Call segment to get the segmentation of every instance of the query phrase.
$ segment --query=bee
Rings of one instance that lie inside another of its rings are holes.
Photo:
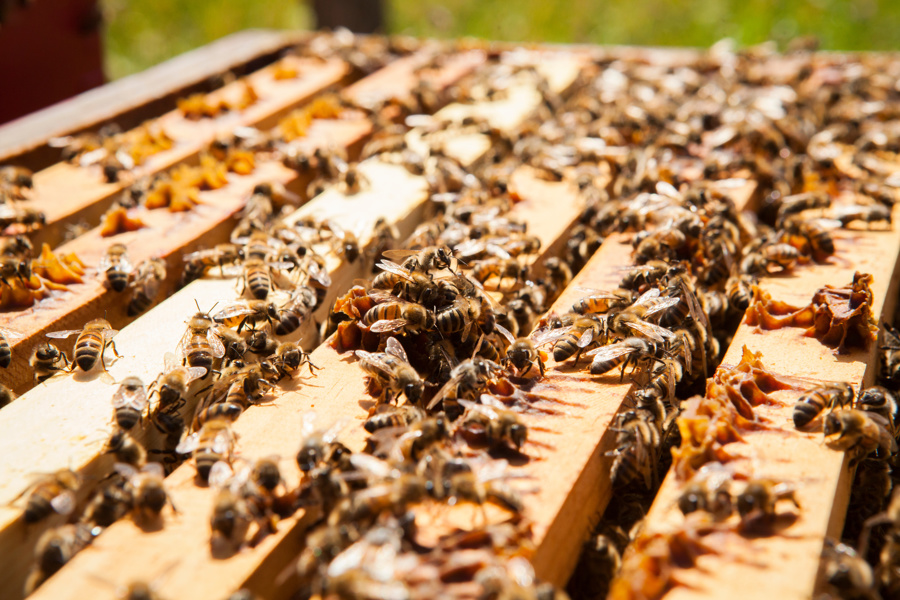
[[[0,408],[4,407],[15,400],[17,396],[10,388],[3,384],[0,384]]]
[[[224,400],[216,402],[200,406],[196,411],[194,419],[194,424],[195,428],[202,428],[203,424],[210,420],[222,418],[234,423],[243,412],[245,404]]]
[[[778,502],[785,500],[792,502],[796,508],[801,508],[795,496],[795,488],[789,483],[779,483],[769,480],[750,480],[739,494],[736,494],[735,503],[738,512],[742,520],[741,529],[754,528],[760,524],[773,520],[776,516],[776,507]]]
[[[621,289],[631,290],[643,293],[645,289],[656,285],[668,272],[669,266],[667,262],[659,260],[651,260],[642,265],[631,268],[623,278],[620,284]]]
[[[109,247],[98,265],[98,270],[105,273],[107,283],[109,284],[110,288],[117,292],[122,292],[127,286],[133,267],[129,258],[126,246],[118,243]]]
[[[387,339],[385,352],[371,353],[359,350],[355,352],[360,367],[370,378],[371,382],[379,388],[381,392],[379,398],[385,401],[389,401],[401,394],[405,396],[408,402],[415,404],[421,397],[424,391],[424,382],[415,369],[410,365],[405,351],[396,338],[391,337]]]
[[[793,413],[794,428],[801,429],[808,427],[813,420],[826,408],[833,409],[838,406],[851,406],[856,395],[852,386],[847,383],[836,383],[816,387],[800,397],[795,405]]]
[[[244,272],[244,289],[249,289],[252,296],[258,300],[265,300],[272,290],[273,286],[270,267],[265,261],[253,258],[249,258],[243,262]]]
[[[210,521],[210,526],[212,534],[211,545],[215,552],[222,548],[228,549],[231,553],[241,547],[246,539],[250,527],[255,520],[247,501],[238,494],[227,487],[223,487],[217,493]]]
[[[369,327],[370,331],[378,333],[392,332],[402,330],[417,333],[423,330],[428,331],[434,330],[436,323],[436,317],[432,312],[419,304],[394,299],[376,305],[367,311],[363,317],[362,323]]]
[[[637,368],[638,364],[655,361],[658,349],[654,343],[643,338],[637,337],[629,337],[619,342],[594,349],[585,354],[594,357],[590,369],[592,375],[602,375],[622,365],[622,378],[628,365],[632,364]]]
[[[605,454],[614,458],[611,474],[612,480],[618,485],[626,485],[640,476],[647,489],[654,489],[658,478],[657,467],[661,444],[661,436],[660,431],[662,424],[654,422],[649,412],[630,410],[617,416],[616,425],[613,429],[617,434],[615,445],[616,449]]]
[[[387,510],[403,512],[410,505],[421,501],[427,495],[427,482],[422,478],[413,474],[402,474],[395,478],[389,479],[379,478],[381,483],[370,485],[366,489],[341,498],[328,517],[328,526],[334,526],[363,522],[374,517]],[[377,461],[374,457],[358,453],[351,456],[351,460],[356,461],[361,458],[367,458]]]
[[[422,274],[427,274],[433,271],[452,268],[454,264],[454,253],[448,246],[430,246],[420,250],[407,250],[401,249],[384,252],[386,258],[392,260],[402,260],[401,267],[405,270]],[[373,280],[373,287],[380,287],[375,285]]]
[[[471,274],[473,278],[481,283],[486,290],[507,293],[515,291],[522,287],[527,279],[528,273],[528,267],[522,264],[515,258],[507,259],[487,259],[474,262]],[[504,280],[512,279],[512,283],[503,284]]]
[[[725,288],[728,300],[730,306],[743,313],[749,306],[753,296],[752,285],[755,285],[755,279],[749,276],[734,274],[727,279]]]
[[[888,428],[890,424],[883,418],[876,414],[853,409],[838,409],[826,415],[823,427],[825,442],[829,447],[838,450],[848,451],[852,450],[856,455],[851,463],[856,464],[862,457],[876,451],[883,460],[896,452],[896,443]]]
[[[780,241],[791,244],[804,254],[811,255],[816,261],[822,261],[835,254],[835,243],[829,227],[821,220],[814,219],[810,220],[795,217],[787,219],[781,227]]]
[[[871,566],[855,549],[845,544],[836,542],[826,537],[823,551],[824,573],[824,580],[838,592],[838,597],[845,598],[878,598],[876,591],[876,579]],[[860,547],[864,554],[865,549]]]
[[[12,165],[0,167],[0,183],[11,185],[20,188],[33,188],[33,172],[29,169],[25,167]]]
[[[525,508],[520,494],[501,480],[508,475],[504,473],[506,465],[505,461],[494,461],[475,472],[471,470],[460,470],[449,475],[444,493],[446,497],[460,501],[470,502],[481,507],[488,501],[514,513],[519,513]]]
[[[424,306],[433,306],[440,294],[438,283],[430,277],[387,260],[383,260],[377,265],[383,272],[378,274],[372,281],[372,288],[382,290],[387,290],[407,301],[418,303]]]
[[[351,264],[355,263],[359,258],[361,251],[361,247],[358,235],[355,233],[344,229],[336,222],[329,220],[325,225],[334,235],[333,239],[334,251],[338,256],[346,258]]]
[[[444,411],[452,412],[454,407],[460,399],[474,400],[478,398],[490,382],[505,371],[499,364],[481,357],[476,356],[460,363],[451,370],[450,378],[434,396],[426,407],[431,411],[438,403],[444,402]]]
[[[148,405],[148,397],[143,383],[138,377],[128,376],[121,382],[112,399],[116,423],[123,430],[129,430],[142,420],[144,410]]]
[[[175,508],[164,486],[164,472],[162,466],[158,463],[147,463],[138,470],[130,465],[122,464],[117,464],[116,469],[119,474],[126,479],[126,489],[132,498],[136,521],[142,525],[152,524],[159,520],[162,510],[168,504]]]
[[[0,279],[7,287],[11,287],[13,281],[18,280],[22,285],[26,285],[32,276],[31,260],[25,259],[21,259],[17,257],[2,256],[0,259]]]
[[[887,384],[893,387],[900,387],[900,332],[886,322],[882,326],[882,343],[880,355],[881,377]]]
[[[32,257],[34,253],[33,249],[33,245],[29,238],[25,235],[20,234],[13,236],[4,236],[0,237],[0,256],[5,257],[12,257],[22,259],[27,259]]]
[[[53,512],[63,515],[69,515],[74,511],[76,504],[76,493],[81,485],[82,479],[78,473],[69,469],[62,469],[54,473],[43,476],[32,485],[26,492],[30,492],[26,501],[24,513],[25,524],[33,524],[46,518]]]
[[[834,211],[833,217],[840,222],[845,227],[854,221],[861,221],[868,224],[880,222],[884,222],[889,226],[892,222],[892,218],[891,209],[884,205],[880,204],[873,204],[869,205],[852,205],[836,207]]]
[[[188,327],[178,346],[179,351],[183,357],[183,364],[192,367],[203,367],[207,373],[212,369],[215,360],[224,356],[225,350],[223,343],[217,335],[213,318],[208,313],[200,312],[198,306],[198,311],[187,323]]]
[[[461,338],[463,341],[467,340],[474,324],[478,322],[482,314],[480,301],[462,296],[458,296],[451,304],[438,310],[434,318],[436,328],[445,336],[462,330]]]
[[[895,434],[897,428],[900,423],[900,406],[897,401],[896,396],[889,390],[881,386],[873,386],[866,389],[862,392],[857,400],[856,408],[871,413],[879,415],[887,421],[890,425],[889,431]]]
[[[826,193],[820,192],[807,192],[783,197],[777,210],[775,226],[780,229],[782,225],[789,216],[796,215],[806,210],[827,208],[831,206],[831,199]]]
[[[576,315],[568,325],[536,333],[533,337],[535,344],[540,346],[546,343],[555,342],[553,349],[553,357],[555,362],[562,362],[574,356],[577,362],[582,352],[601,338],[601,323],[591,317]]]
[[[275,360],[281,374],[288,373],[292,374],[299,369],[301,365],[306,364],[311,374],[314,374],[314,370],[317,366],[311,362],[310,355],[302,350],[296,343],[290,342],[282,342],[277,347],[275,351]]]
[[[775,243],[765,245],[760,252],[765,261],[766,265],[777,264],[781,269],[786,271],[790,270],[796,265],[800,258],[800,253],[794,246],[784,243]]]
[[[176,447],[175,452],[179,454],[192,454],[194,459],[198,477],[204,482],[208,481],[211,469],[216,462],[221,461],[231,465],[234,448],[235,436],[231,429],[231,420],[222,417],[207,420],[201,427],[199,431],[187,437]]]
[[[398,406],[380,405],[376,413],[365,421],[363,426],[367,432],[372,433],[380,429],[389,428],[407,428],[411,425],[424,419],[426,414],[423,410],[411,404],[405,404]]]
[[[506,332],[504,336],[510,344],[500,362],[501,366],[508,368],[511,364],[517,376],[525,378],[537,364],[541,378],[545,372],[545,354],[537,348],[536,344],[530,339],[525,337],[513,338],[513,334],[499,324],[494,327],[502,333]]]
[[[582,315],[595,314],[602,314],[610,311],[621,310],[626,308],[632,304],[637,298],[636,294],[630,289],[620,288],[609,292],[598,290],[590,290],[588,295],[584,296],[574,303],[571,311]]]
[[[202,276],[209,268],[219,267],[221,274],[225,276],[225,267],[235,265],[244,258],[244,249],[236,244],[225,243],[217,245],[213,248],[196,251],[185,255],[183,259],[185,263],[185,273],[189,271],[197,276],[184,282],[188,283],[195,278]]]
[[[26,580],[24,591],[25,595],[30,595],[51,576],[61,569],[67,563],[81,550],[91,543],[93,536],[89,526],[82,524],[67,524],[44,532],[38,540],[35,549],[35,563]]]
[[[105,319],[99,318],[88,322],[83,329],[51,332],[47,333],[48,337],[56,339],[65,338],[78,333],[74,348],[73,362],[82,370],[86,372],[91,370],[99,360],[104,371],[107,369],[104,354],[107,346],[111,347],[117,358],[122,356],[118,354],[113,338],[118,332]]]
[[[483,395],[481,404],[460,399],[460,403],[466,409],[457,426],[457,430],[474,436],[482,435],[491,449],[500,448],[509,445],[519,452],[527,439],[527,427],[521,420],[515,412],[507,409],[500,401],[494,400],[489,396]]]
[[[337,441],[337,436],[346,424],[342,421],[338,421],[325,431],[315,427],[316,414],[308,411],[302,417],[301,432],[301,445],[296,456],[296,460],[301,471],[308,473],[320,466],[336,460],[340,460],[344,454],[350,453],[344,445]]]
[[[678,507],[685,515],[698,511],[703,511],[711,514],[718,520],[722,520],[730,516],[733,511],[733,501],[729,489],[730,480],[718,478],[714,481],[698,481],[688,484],[678,499]]]
[[[190,384],[194,381],[203,377],[207,372],[206,367],[181,367],[172,353],[166,353],[164,358],[165,370],[158,377],[150,387],[151,393],[156,392],[158,399],[155,415],[177,412],[185,404]]]
[[[70,365],[66,354],[58,349],[55,345],[49,343],[45,343],[36,347],[29,361],[33,371],[35,381],[40,383],[60,372],[69,370]]]
[[[116,429],[107,441],[104,451],[106,453],[111,453],[115,455],[116,462],[129,465],[138,470],[146,464],[147,453],[142,444],[135,439],[128,431],[121,429]]]
[[[159,258],[152,258],[139,263],[131,275],[129,283],[132,293],[126,313],[130,316],[135,316],[147,310],[157,297],[160,286],[166,279],[167,272],[165,260]]]
[[[248,325],[255,329],[256,324],[267,323],[271,326],[272,322],[278,319],[278,308],[274,303],[263,300],[240,300],[223,308],[213,316],[213,320],[231,327],[237,325],[238,334]]]
[[[8,204],[0,204],[0,232],[15,224],[23,226],[29,231],[37,230],[46,225],[46,216],[44,212],[32,207],[13,206]]]
[[[121,475],[115,474],[102,484],[101,488],[95,492],[88,504],[79,522],[94,527],[104,528],[124,517],[133,508],[133,498],[126,485],[126,480]]]
[[[372,240],[365,252],[370,265],[372,274],[377,274],[378,270],[376,265],[378,261],[382,260],[384,252],[394,249],[395,245],[400,236],[399,232],[395,226],[387,221],[384,217],[378,217],[373,225]]]

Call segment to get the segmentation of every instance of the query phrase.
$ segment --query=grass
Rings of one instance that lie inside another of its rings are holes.
[[[897,50],[900,21],[900,3],[890,0],[604,0],[388,0],[388,21],[391,32],[426,37],[457,38],[469,36],[499,40],[619,44],[708,46],[725,37],[732,37],[743,46],[773,40],[782,44],[797,36],[816,35],[823,48],[837,50]],[[101,0],[106,20],[107,73],[111,79],[124,76],[238,30],[253,27],[280,28],[305,28],[312,22],[308,5],[300,0],[269,0],[263,4],[248,0]]]

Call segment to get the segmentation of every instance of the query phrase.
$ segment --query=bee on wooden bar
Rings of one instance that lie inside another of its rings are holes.
[[[827,194],[820,192],[806,192],[803,193],[784,197],[780,202],[776,217],[775,226],[780,229],[785,221],[791,216],[807,210],[816,209],[823,209],[831,206],[831,199]]]
[[[302,416],[301,435],[301,445],[295,458],[301,471],[307,473],[348,451],[336,438],[345,425],[344,421],[339,421],[326,430],[319,429],[315,427],[316,414],[309,411]]]
[[[18,397],[10,388],[3,384],[0,384],[0,408],[4,407],[14,401]]]
[[[619,342],[594,349],[586,353],[587,356],[593,356],[590,372],[594,375],[602,375],[622,365],[622,378],[628,365],[632,364],[636,367],[640,364],[657,360],[657,348],[654,343],[639,337],[629,337]]]
[[[178,346],[179,353],[183,356],[183,363],[190,367],[203,367],[207,373],[212,369],[215,360],[224,356],[225,350],[221,340],[216,333],[214,319],[207,313],[200,311],[198,305],[198,311],[188,322],[188,327]]]
[[[228,487],[222,487],[217,494],[210,519],[210,528],[212,533],[211,544],[214,553],[222,552],[233,553],[243,545],[254,519],[247,501]]]
[[[647,489],[653,489],[658,479],[657,469],[661,438],[660,431],[662,424],[654,421],[648,412],[630,410],[618,416],[614,430],[617,434],[616,449],[606,453],[614,458],[611,476],[616,485],[626,485],[635,479],[640,477]]]
[[[424,390],[424,382],[417,372],[410,364],[405,351],[400,343],[392,337],[387,340],[385,352],[371,353],[360,350],[355,352],[360,367],[367,374],[380,390],[380,398],[388,402],[403,393],[408,402],[415,404],[421,397]]]
[[[897,429],[900,424],[900,406],[894,393],[887,389],[881,386],[873,386],[864,390],[859,396],[857,400],[856,408],[871,413],[879,415],[889,423],[889,431],[896,437],[898,432]]]
[[[429,310],[417,303],[407,302],[397,299],[389,300],[376,305],[367,311],[362,319],[362,323],[369,327],[370,332],[385,333],[403,330],[415,333],[423,330],[427,331],[434,330],[436,318]]]
[[[159,292],[160,285],[165,281],[167,273],[166,264],[162,258],[152,258],[138,264],[132,273],[129,283],[132,293],[127,310],[128,316],[135,316],[146,311],[155,300]]]
[[[839,597],[850,598],[877,598],[876,585],[876,579],[872,568],[864,558],[853,548],[845,544],[836,542],[830,538],[826,538],[822,556],[824,564],[824,580],[839,593]]]
[[[222,461],[229,465],[232,461],[235,437],[231,429],[231,420],[223,417],[206,420],[199,431],[187,437],[176,447],[175,452],[179,454],[192,454],[199,479],[204,482],[208,481],[211,469],[216,462]]]
[[[28,259],[23,259],[13,256],[0,256],[0,281],[8,287],[12,287],[12,282],[17,281],[24,286],[30,280],[32,273],[31,261]]]
[[[729,278],[726,283],[726,292],[730,306],[742,312],[748,308],[753,297],[752,286],[755,280],[751,277],[746,275],[736,275],[729,276]]]
[[[128,376],[121,382],[112,399],[116,422],[122,430],[129,430],[142,420],[143,414],[149,403],[145,387],[140,378],[133,376]]]
[[[126,464],[136,469],[142,468],[146,463],[147,453],[142,444],[135,439],[128,431],[121,429],[116,429],[108,440],[104,449],[104,453],[111,453],[115,455],[116,462]]]
[[[871,452],[877,452],[877,457],[887,459],[896,452],[897,446],[893,436],[889,430],[890,424],[880,415],[853,409],[838,409],[826,415],[823,427],[825,442],[830,448],[846,451],[852,451],[854,455],[853,465]]]
[[[869,224],[882,222],[888,225],[892,224],[892,216],[890,208],[881,204],[872,204],[870,205],[856,205],[840,206],[835,208],[833,216],[845,227],[855,221],[859,221]]]
[[[86,372],[91,370],[99,360],[104,371],[107,369],[104,354],[107,346],[111,347],[116,357],[122,357],[118,353],[112,338],[118,333],[105,319],[99,318],[87,323],[83,329],[58,331],[46,333],[48,337],[56,339],[66,338],[77,333],[74,349],[73,363]]]
[[[109,247],[98,265],[98,270],[105,273],[106,279],[111,289],[117,292],[122,292],[127,287],[130,275],[133,269],[132,265],[129,258],[126,245],[117,243]]]
[[[541,378],[544,376],[545,368],[544,360],[546,355],[538,348],[534,341],[526,337],[514,338],[512,333],[498,323],[495,327],[510,343],[505,355],[499,363],[508,368],[511,364],[518,377],[526,377],[537,364]]]
[[[57,572],[66,564],[82,549],[89,545],[93,538],[90,528],[84,524],[67,524],[44,532],[38,540],[35,549],[35,563],[26,580],[24,591],[25,595],[30,595],[51,576]]]
[[[775,519],[777,504],[782,501],[789,501],[799,510],[800,505],[795,496],[796,489],[793,485],[783,482],[777,483],[770,480],[749,480],[743,490],[735,496],[735,505],[742,520],[741,525],[742,530],[753,530],[766,525]]]
[[[405,270],[424,274],[443,269],[450,269],[454,263],[453,251],[448,246],[431,246],[420,250],[411,250],[399,249],[385,252],[385,256],[391,260],[402,260],[401,267]],[[373,287],[382,287],[377,285],[373,282]]]
[[[217,323],[222,323],[230,327],[236,325],[238,334],[248,325],[255,327],[258,323],[267,323],[271,325],[278,317],[278,308],[273,302],[262,300],[239,300],[225,307],[212,316]]]
[[[465,408],[465,412],[456,426],[457,430],[473,436],[484,436],[485,440],[490,448],[499,448],[505,446],[510,446],[519,452],[527,439],[527,427],[515,412],[508,409],[499,401],[493,399],[489,396],[483,395],[481,404],[461,399],[460,404]]]
[[[375,414],[369,417],[364,423],[364,429],[371,434],[380,429],[389,428],[401,428],[406,429],[411,425],[424,419],[426,414],[423,410],[411,404],[404,404],[399,406],[383,405],[379,406]]]
[[[302,350],[299,345],[293,342],[282,342],[277,347],[275,351],[275,361],[281,377],[287,374],[293,375],[305,362],[311,374],[315,374],[316,365],[311,362],[310,355]]]
[[[94,529],[107,527],[130,512],[133,506],[133,497],[127,488],[125,478],[117,473],[102,483],[100,488],[94,492],[79,522],[88,525]]]
[[[590,317],[575,315],[567,325],[553,329],[537,332],[533,337],[535,344],[539,346],[555,341],[553,348],[553,357],[555,362],[561,362],[575,356],[577,362],[582,352],[601,339],[602,335],[600,322]]]
[[[30,232],[41,228],[46,225],[46,216],[44,212],[32,207],[13,206],[9,204],[0,204],[0,232],[13,225],[20,225],[26,228]]]
[[[24,519],[27,524],[32,524],[47,518],[53,512],[63,515],[69,515],[74,511],[76,504],[76,493],[82,484],[82,478],[78,473],[69,469],[61,469],[55,473],[43,476],[21,495],[28,493],[24,513]]]
[[[182,275],[182,286],[201,277],[210,269],[214,267],[219,267],[221,274],[225,275],[225,267],[235,265],[244,258],[244,249],[238,245],[229,243],[217,244],[214,248],[195,251],[184,256],[184,271]]]
[[[361,252],[359,237],[355,232],[349,231],[340,226],[337,222],[330,220],[324,224],[333,234],[333,245],[334,251],[338,256],[346,258],[351,264],[358,260]]]
[[[588,295],[584,296],[574,303],[571,310],[576,313],[583,315],[594,314],[602,314],[611,311],[624,309],[631,305],[637,298],[636,294],[631,290],[621,288],[609,292],[598,290],[589,290]]]
[[[880,355],[881,376],[885,383],[893,388],[900,388],[900,332],[886,322],[882,323],[882,343]]]
[[[120,464],[116,467],[118,472],[127,479],[126,488],[132,497],[136,520],[142,526],[154,523],[158,520],[163,509],[167,504],[174,506],[164,484],[164,474],[162,466],[158,463],[147,463],[138,470],[129,465]]]
[[[0,368],[7,368],[11,364],[12,356],[10,341],[20,339],[25,337],[24,334],[6,328],[0,327]]]
[[[835,383],[814,388],[799,398],[794,408],[793,419],[796,429],[803,429],[808,427],[819,414],[827,408],[832,409],[839,407],[851,406],[856,395],[852,386],[847,383]]]
[[[174,354],[167,352],[164,358],[165,369],[150,386],[149,392],[158,394],[158,401],[154,415],[154,420],[158,414],[177,412],[185,404],[190,384],[194,381],[203,377],[207,372],[206,367],[184,367],[178,364]]]

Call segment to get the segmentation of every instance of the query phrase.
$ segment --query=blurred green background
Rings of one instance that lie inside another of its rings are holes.
[[[498,40],[622,44],[707,46],[726,36],[745,46],[773,39],[782,44],[796,36],[816,35],[825,49],[844,50],[897,50],[900,43],[900,0],[514,0],[385,0],[389,31],[424,37],[454,38],[471,36]],[[143,0],[101,0],[106,22],[107,75],[112,79],[133,73],[222,36],[248,27],[307,28],[313,20],[308,5],[301,0]]]

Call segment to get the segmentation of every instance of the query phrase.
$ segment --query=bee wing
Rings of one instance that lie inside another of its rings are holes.
[[[225,307],[212,316],[214,320],[218,321],[239,316],[253,314],[254,311],[245,304],[237,303],[233,305]]]
[[[343,239],[347,237],[347,233],[343,227],[340,224],[333,220],[327,220],[326,223],[327,227],[339,238],[343,240]]]
[[[508,259],[513,258],[505,249],[498,245],[493,243],[487,243],[486,248],[491,254],[502,259]]]
[[[52,507],[58,514],[65,515],[69,515],[74,511],[76,504],[76,498],[74,492],[70,490],[65,490],[51,499],[50,503]]]
[[[8,340],[12,340],[21,339],[25,337],[23,333],[6,328],[0,327],[0,336],[4,337]]]
[[[104,254],[99,261],[97,269],[101,273],[106,271],[112,266],[112,262],[107,254]]]
[[[347,426],[347,419],[341,419],[338,420],[333,424],[323,433],[322,438],[326,443],[330,443],[334,441],[345,427]]]
[[[432,398],[427,407],[428,411],[432,409],[457,386],[459,382],[457,378],[451,378],[448,382],[444,384],[436,394]]]
[[[107,149],[102,147],[89,152],[82,154],[79,159],[80,166],[84,167],[96,164],[108,155]]]
[[[208,482],[211,487],[222,489],[226,487],[234,474],[233,470],[227,462],[220,460],[213,464],[209,473]]]
[[[645,316],[650,316],[657,313],[667,309],[678,304],[681,300],[681,298],[675,297],[672,297],[663,299],[658,302],[652,307],[646,311]]]
[[[648,304],[660,296],[660,290],[657,288],[651,288],[643,293],[634,303],[635,305],[639,305],[643,306]]]
[[[112,339],[114,336],[118,334],[118,330],[107,328],[108,329],[104,329],[102,334],[104,339],[104,340],[108,341]]]
[[[378,479],[382,479],[393,478],[399,476],[399,471],[388,462],[366,453],[356,452],[358,453],[352,453],[349,459],[352,465],[359,470],[371,475]]]
[[[384,260],[381,262],[389,263],[392,261],[400,260],[402,261],[410,256],[418,254],[418,250],[402,249],[391,249],[383,252],[382,255],[391,260]],[[399,267],[396,263],[390,263],[395,265]]]
[[[224,454],[229,452],[231,446],[232,440],[231,434],[229,430],[224,430],[217,433],[212,444],[212,450],[218,454]]]
[[[685,299],[687,302],[690,312],[691,317],[709,331],[709,324],[707,316],[695,295],[687,286],[683,279],[679,278],[678,281]]]
[[[310,277],[324,287],[328,287],[332,284],[332,280],[328,272],[320,268],[318,264],[311,260],[310,263],[306,270]]]
[[[189,384],[193,381],[201,378],[206,375],[207,371],[205,367],[184,367],[188,374],[187,383]]]
[[[402,360],[407,363],[409,363],[407,355],[403,347],[397,339],[392,337],[387,340],[386,347],[386,352]]]
[[[317,413],[313,411],[306,411],[301,416],[301,424],[300,433],[303,438],[307,437],[316,430],[315,423],[317,419]]]
[[[496,322],[494,325],[495,330],[498,332],[512,345],[515,341],[515,336],[507,329],[503,326]]]
[[[534,569],[528,560],[520,556],[516,556],[509,560],[507,564],[507,569],[514,581],[524,588],[529,588],[535,583],[535,574]]]
[[[224,344],[211,327],[207,332],[207,340],[211,347],[213,356],[220,359],[225,353],[225,349]]]
[[[559,339],[563,337],[571,330],[571,326],[567,327],[564,327],[553,329],[534,332],[531,337],[536,346],[540,346],[558,341]]]
[[[584,348],[591,344],[594,339],[595,335],[595,329],[592,327],[585,330],[579,338],[576,344],[579,348]]]
[[[179,454],[190,454],[198,447],[199,437],[199,432],[195,432],[183,439],[176,447],[175,452]]]
[[[392,320],[381,320],[377,321],[370,326],[369,330],[376,333],[391,332],[401,329],[410,322],[404,319],[394,319]]]
[[[588,356],[594,356],[593,362],[597,363],[614,359],[634,352],[635,348],[628,344],[617,343],[600,347],[589,351],[585,353]]]
[[[138,473],[137,469],[133,466],[126,463],[116,462],[114,465],[114,470],[120,475],[128,481]]]
[[[484,251],[486,246],[483,240],[477,239],[470,239],[455,245],[453,249],[454,253],[459,257],[464,258],[469,258],[477,255]]]
[[[47,337],[58,339],[63,339],[75,334],[79,334],[84,330],[79,329],[77,330],[66,330],[50,332],[46,333]]]
[[[163,478],[165,474],[163,467],[161,463],[153,462],[149,462],[141,468],[141,472],[155,477]]]
[[[146,389],[142,387],[134,391],[130,391],[124,388],[124,386],[120,386],[113,395],[112,402],[114,408],[130,407],[136,410],[143,411],[146,407],[148,403]]]
[[[671,339],[675,336],[670,330],[639,320],[635,320],[626,322],[626,325],[632,329],[648,338],[659,343],[663,343],[667,339]]]
[[[177,359],[174,353],[170,352],[166,352],[164,356],[164,371],[167,372],[171,371],[179,367]],[[204,371],[205,375],[205,369],[199,368]]]
[[[189,262],[195,260],[202,260],[208,258],[214,258],[215,254],[215,251],[210,249],[204,249],[200,250],[186,254],[182,257],[184,262]]]
[[[408,270],[404,269],[401,265],[392,262],[388,260],[382,260],[377,265],[378,267],[387,272],[389,272],[408,281],[413,281]]]

